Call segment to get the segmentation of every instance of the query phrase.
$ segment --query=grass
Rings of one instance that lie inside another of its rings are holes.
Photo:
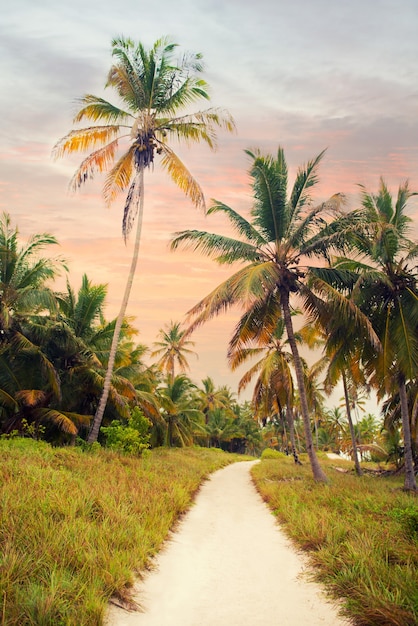
[[[128,601],[135,574],[145,569],[178,519],[189,507],[193,496],[209,473],[239,458],[213,449],[157,449],[138,459],[120,456],[108,451],[85,453],[78,449],[54,449],[46,444],[20,439],[0,442],[0,626],[97,626],[103,623],[109,599],[113,596]]]
[[[403,477],[383,477],[367,473],[359,478],[350,471],[346,473],[335,469],[336,464],[341,469],[350,470],[353,464],[349,462],[321,459],[321,463],[330,479],[330,485],[318,484],[313,481],[307,459],[302,467],[296,466],[290,458],[264,460],[252,468],[252,474],[258,490],[271,508],[287,534],[297,546],[307,552],[312,565],[314,578],[323,584],[333,598],[343,599],[342,613],[358,626],[412,626],[418,623],[418,501],[416,495],[402,491]]]

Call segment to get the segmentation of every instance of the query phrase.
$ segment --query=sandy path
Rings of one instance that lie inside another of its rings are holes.
[[[135,598],[145,612],[128,612],[116,607],[111,608],[107,622],[108,626],[300,626],[339,626],[347,623],[337,617],[336,609],[326,602],[318,586],[303,578],[304,562],[291,546],[252,484],[249,472],[252,462],[239,462],[215,472],[202,487],[193,506],[156,560],[155,569],[137,586]]]

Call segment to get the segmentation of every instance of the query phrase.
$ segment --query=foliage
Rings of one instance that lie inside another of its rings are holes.
[[[286,457],[286,454],[277,450],[270,448],[265,448],[262,453],[261,455],[261,459],[263,460],[270,459],[275,459],[282,458]]]
[[[115,451],[136,456],[140,456],[143,451],[149,447],[151,422],[143,414],[138,407],[135,406],[126,426],[119,421],[114,420],[109,427],[102,427],[102,431],[106,438],[106,447]]]

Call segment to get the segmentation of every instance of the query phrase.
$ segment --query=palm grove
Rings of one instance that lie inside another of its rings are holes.
[[[63,260],[49,256],[49,248],[57,243],[51,234],[35,235],[24,245],[6,213],[0,222],[1,320],[1,364],[0,396],[2,433],[45,438],[56,443],[100,442],[138,452],[149,445],[218,445],[227,449],[259,453],[266,445],[286,449],[300,463],[298,452],[306,451],[315,480],[327,481],[316,452],[320,448],[351,453],[360,474],[358,448],[385,448],[405,470],[405,489],[416,490],[415,474],[418,463],[418,331],[417,244],[410,239],[411,219],[406,215],[412,192],[405,181],[394,199],[382,179],[375,194],[361,187],[358,206],[350,211],[341,192],[318,204],[311,197],[324,151],[300,167],[291,186],[284,151],[280,146],[275,155],[265,155],[255,149],[247,151],[253,196],[249,217],[216,200],[206,214],[223,213],[235,235],[189,230],[174,234],[171,249],[185,247],[231,267],[231,276],[189,311],[185,322],[168,322],[152,348],[135,343],[136,330],[126,312],[138,259],[145,194],[145,175],[157,160],[194,205],[206,211],[202,189],[171,146],[171,141],[202,142],[215,149],[217,129],[232,132],[235,124],[226,110],[210,109],[188,112],[196,101],[209,99],[200,55],[186,54],[175,60],[176,45],[163,38],[149,50],[129,39],[119,38],[112,41],[113,61],[105,86],[115,89],[120,105],[89,94],[83,97],[74,121],[92,124],[69,132],[53,149],[56,158],[80,151],[86,154],[70,183],[74,190],[99,173],[106,172],[102,194],[109,205],[122,193],[124,200],[122,231],[125,239],[137,221],[132,261],[118,317],[110,322],[104,319],[106,285],[93,285],[86,275],[77,294],[67,278],[67,291],[58,294],[50,285],[66,268]],[[239,385],[240,390],[255,380],[252,403],[239,403],[227,387],[217,388],[209,378],[196,385],[187,374],[193,345],[192,330],[231,307],[238,307],[242,315],[232,332],[226,356],[232,369],[250,364]],[[384,428],[377,445],[377,428],[367,441],[351,415],[363,392],[372,388],[383,403]],[[324,397],[340,380],[344,390],[344,414],[324,409]],[[310,367],[302,356],[310,345],[323,352],[319,361]],[[147,352],[156,361],[145,364]]]

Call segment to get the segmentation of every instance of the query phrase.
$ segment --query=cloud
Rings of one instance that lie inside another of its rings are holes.
[[[142,40],[148,47],[161,35],[170,35],[183,49],[203,52],[212,101],[207,104],[228,109],[237,121],[237,135],[220,134],[218,152],[212,153],[204,146],[178,147],[179,154],[203,188],[209,205],[212,197],[248,214],[253,202],[245,148],[258,148],[265,153],[276,153],[279,144],[285,149],[291,182],[299,165],[328,148],[320,168],[320,183],[313,195],[319,202],[338,190],[348,194],[353,206],[358,200],[358,182],[375,191],[381,175],[395,193],[400,181],[410,178],[412,188],[418,188],[417,108],[418,100],[418,41],[416,37],[416,0],[353,0],[344,4],[328,0],[258,1],[182,0],[141,5],[133,0],[121,0],[117,7],[108,0],[64,3],[53,0],[15,0],[2,10],[0,29],[0,70],[3,76],[0,97],[0,208],[10,212],[23,237],[35,232],[51,232],[59,239],[61,253],[69,259],[71,281],[76,287],[85,271],[92,281],[109,284],[108,316],[116,315],[131,257],[132,240],[125,247],[121,233],[123,198],[106,210],[101,195],[102,178],[89,183],[79,193],[70,195],[66,189],[80,157],[53,162],[50,151],[57,140],[71,130],[76,98],[90,92],[114,100],[113,94],[103,88],[111,62],[111,38],[121,34]],[[220,214],[205,218],[157,166],[146,177],[145,214],[138,272],[128,312],[136,316],[142,341],[150,343],[167,320],[179,317],[226,276],[214,263],[188,252],[169,253],[170,236],[176,231],[193,227],[222,233],[228,226]],[[226,342],[236,320],[233,313],[209,323],[196,334],[201,358],[192,367],[198,376],[212,375],[217,383],[236,381],[238,376],[228,373],[225,360]],[[418,218],[418,204],[411,202],[411,214]]]

